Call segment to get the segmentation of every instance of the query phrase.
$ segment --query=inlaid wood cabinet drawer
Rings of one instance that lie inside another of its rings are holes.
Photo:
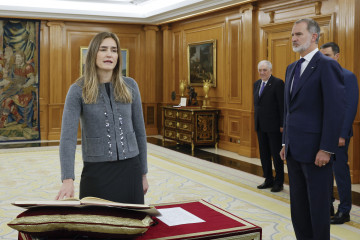
[[[166,109],[164,110],[165,114],[165,118],[170,118],[175,119],[176,117],[177,111],[175,110],[170,109]]]
[[[191,112],[187,112],[179,111],[178,114],[178,119],[180,120],[191,121],[192,119],[192,117]]]
[[[173,120],[165,119],[164,123],[165,125],[165,127],[172,128],[177,128],[177,122]]]
[[[193,124],[185,122],[182,122],[178,121],[177,124],[177,128],[181,130],[188,131],[192,132],[193,130]]]
[[[215,109],[207,109],[184,107],[185,108],[163,107],[163,139],[171,139],[176,141],[179,143],[191,144],[192,150],[194,150],[194,146],[203,145],[215,145],[217,148],[218,136],[218,122],[219,110]]]
[[[182,141],[190,143],[192,142],[192,139],[191,134],[179,133],[178,133],[177,137],[179,141]]]
[[[172,131],[172,130],[165,129],[164,133],[164,137],[169,138],[174,140],[178,139],[177,138],[176,134],[177,135],[176,131]]]

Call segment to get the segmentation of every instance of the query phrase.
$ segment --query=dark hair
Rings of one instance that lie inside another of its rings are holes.
[[[324,44],[319,48],[322,49],[331,47],[334,54],[335,55],[339,53],[340,53],[340,49],[338,45],[334,42],[329,42]]]
[[[317,35],[316,44],[318,43],[320,36],[320,28],[317,22],[314,20],[310,18],[304,18],[306,19],[301,19],[295,22],[295,24],[297,24],[303,22],[307,23],[307,30],[311,33],[316,33]]]

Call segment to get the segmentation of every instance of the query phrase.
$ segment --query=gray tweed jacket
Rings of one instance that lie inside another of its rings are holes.
[[[122,103],[115,101],[113,94],[110,94],[110,99],[108,96],[104,84],[100,84],[99,96],[96,104],[84,104],[82,97],[82,87],[76,83],[72,84],[67,94],[63,113],[60,144],[61,180],[68,179],[75,179],[74,170],[75,152],[76,148],[78,124],[80,118],[82,139],[82,155],[83,161],[90,162],[116,161],[131,158],[139,155],[141,162],[143,175],[147,173],[147,150],[146,135],[143,116],[141,98],[137,83],[132,78],[124,77],[126,83],[132,93],[132,103]],[[113,93],[113,87],[110,82],[110,91]]]

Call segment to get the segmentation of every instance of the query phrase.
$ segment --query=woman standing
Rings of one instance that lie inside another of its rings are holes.
[[[91,40],[86,58],[85,73],[70,88],[67,94],[63,114],[60,147],[61,179],[63,183],[56,199],[74,197],[74,165],[78,125],[80,118],[82,138],[82,156],[84,164],[80,182],[80,198],[89,196],[101,198],[117,202],[143,204],[148,187],[147,175],[147,154],[146,137],[140,93],[137,84],[133,79],[121,76],[121,50],[119,40],[115,34],[107,32],[103,32],[98,34]]]

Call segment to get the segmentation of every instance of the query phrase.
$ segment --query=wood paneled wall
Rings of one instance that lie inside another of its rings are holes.
[[[253,83],[258,79],[257,64],[260,60],[267,59],[273,63],[273,74],[277,77],[284,79],[286,66],[300,57],[291,50],[291,31],[294,21],[304,17],[315,18],[321,24],[321,35],[320,44],[329,41],[338,42],[341,49],[340,65],[354,72],[360,80],[360,68],[355,67],[360,60],[360,0],[302,0],[255,0],[229,8],[211,12],[190,18],[156,26],[131,24],[57,21],[41,20],[40,105],[41,139],[59,139],[60,135],[62,111],[66,94],[69,87],[79,76],[80,62],[80,47],[88,45],[91,38],[100,31],[113,31],[119,36],[122,47],[129,49],[129,75],[138,82],[142,98],[147,134],[159,134],[161,130],[161,105],[179,104],[179,80],[188,80],[187,47],[189,43],[199,42],[212,39],[216,40],[217,50],[216,56],[217,88],[211,88],[209,94],[211,105],[221,110],[219,125],[220,138],[219,147],[250,157],[258,157],[258,149],[253,120]],[[360,183],[360,121],[358,112],[354,125],[354,134],[349,151],[351,175],[353,183]],[[202,87],[195,87],[200,103],[204,96]],[[178,95],[175,101],[170,98],[173,91]]]
[[[163,26],[166,30],[166,35],[164,32],[164,49],[170,56],[163,56],[173,60],[171,61],[164,61],[164,75],[171,79],[171,81],[164,80],[164,102],[176,104],[170,100],[170,92],[175,91],[179,94],[179,81],[184,79],[188,81],[188,70],[187,47],[189,43],[199,42],[212,39],[216,41],[216,57],[217,87],[210,89],[209,96],[211,100],[211,105],[221,109],[221,116],[219,120],[220,143],[219,147],[233,151],[246,156],[256,156],[256,142],[255,135],[251,133],[253,129],[252,116],[252,84],[254,77],[253,63],[255,56],[253,53],[255,50],[253,42],[255,41],[254,28],[254,15],[255,7],[251,5],[245,5],[218,13],[191,19],[184,21],[171,24],[171,33],[168,32],[169,26]],[[198,99],[203,99],[204,95],[201,87],[195,87],[195,90],[198,94]],[[165,37],[169,43],[165,44]]]
[[[179,95],[179,80],[188,79],[187,58],[187,45],[191,43],[213,39],[217,40],[217,87],[210,89],[209,95],[212,106],[222,109],[219,122],[220,140],[219,147],[228,150],[250,157],[259,157],[256,135],[253,120],[253,101],[252,95],[253,83],[258,79],[257,64],[260,60],[267,59],[273,63],[273,75],[284,80],[287,65],[299,58],[299,54],[292,52],[291,33],[293,23],[300,18],[309,17],[313,18],[320,24],[321,30],[319,46],[328,41],[334,41],[339,43],[342,56],[339,61],[342,66],[354,72],[360,80],[359,70],[354,63],[359,62],[359,42],[360,16],[359,1],[353,0],[330,0],[322,1],[306,0],[302,1],[294,0],[263,0],[241,5],[228,9],[161,26],[163,30],[163,37],[164,61],[163,74],[164,78],[163,103],[175,104],[178,99],[174,102],[170,100],[170,91],[176,91]],[[359,113],[354,123],[354,137],[351,143],[349,154],[352,179],[354,183],[360,183],[360,140]],[[201,87],[195,87],[199,99],[203,99],[204,94]]]
[[[110,31],[116,33],[120,40],[121,48],[128,49],[129,59],[129,76],[135,79],[138,83],[140,89],[143,102],[143,108],[148,134],[158,134],[158,127],[157,125],[158,119],[157,115],[158,103],[161,102],[162,90],[162,58],[161,54],[162,50],[162,38],[157,26],[148,26],[124,24],[88,23],[56,21],[42,21],[41,28],[41,54],[40,107],[41,135],[41,139],[60,139],[62,113],[66,94],[71,84],[75,82],[80,75],[80,47],[88,46],[93,36],[102,31]]]

